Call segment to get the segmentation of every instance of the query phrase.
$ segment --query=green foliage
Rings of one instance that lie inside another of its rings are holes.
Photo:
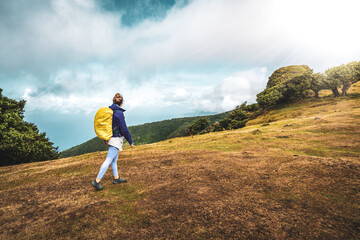
[[[274,106],[279,103],[284,98],[283,93],[285,90],[285,88],[283,84],[279,84],[272,87],[267,88],[263,91],[258,94],[257,95],[257,101],[260,106],[265,109],[266,108],[270,108],[268,107]]]
[[[249,119],[254,119],[261,115],[263,112],[263,110],[258,103],[254,103],[249,105],[245,105],[247,104],[246,100],[244,103],[239,106],[236,107],[239,108],[246,113]]]
[[[276,105],[280,103],[290,102],[294,102],[300,99],[305,97],[307,94],[307,90],[311,88],[312,74],[312,70],[308,66],[304,65],[298,66],[292,66],[281,68],[277,70],[273,73],[269,79],[266,89],[257,95],[257,101],[260,106],[265,109]]]
[[[231,120],[230,124],[228,128],[231,129],[238,129],[244,127],[245,127],[246,123],[248,120],[249,119],[245,119],[243,120]]]
[[[236,129],[244,127],[249,119],[247,113],[242,110],[246,105],[246,101],[243,105],[239,106],[234,110],[233,110],[229,116],[219,121],[219,124],[215,126],[215,124],[212,128],[213,131],[219,131],[219,129],[225,130]]]
[[[344,85],[344,89],[343,94],[345,94],[349,84],[348,78],[350,73],[348,67],[347,69],[346,65],[342,64],[342,65],[334,67],[331,68],[326,70],[325,73],[327,75],[326,82],[327,87],[331,89],[335,97],[341,96],[338,90],[338,88],[342,85]]]
[[[306,65],[291,65],[293,66],[288,66],[277,69],[269,78],[269,80],[266,88],[270,88],[290,80],[297,76],[301,75],[312,70]]]
[[[342,91],[341,96],[347,95],[347,91],[350,87],[353,84],[359,81],[360,79],[360,62],[358,61],[354,61],[345,65],[343,64],[339,66],[333,67],[325,71],[325,73],[327,76],[325,80],[326,86],[331,89],[335,97],[336,97],[340,96],[340,92],[339,94],[338,89],[341,85],[342,87]]]
[[[221,120],[220,119],[219,124],[222,130],[227,129],[227,128],[230,124],[231,123],[231,119],[229,118],[225,118]]]
[[[216,132],[224,130],[223,129],[220,125],[220,123],[219,122],[215,122],[211,127],[211,129],[208,129],[212,132]]]
[[[347,87],[346,91],[344,93],[344,88],[343,86],[343,91],[342,95],[347,94],[346,92],[351,85],[359,81],[360,81],[360,61],[354,61],[349,63],[345,66],[348,68],[349,73],[348,78],[347,80],[349,84]],[[344,82],[343,84],[345,85]]]
[[[24,112],[25,102],[24,100],[18,101],[8,98],[2,95],[2,89],[0,89],[0,166],[30,162],[41,161],[58,158],[57,148],[53,148],[53,143],[47,138],[45,133],[39,133],[39,131],[35,125],[24,121]]]
[[[240,108],[236,108],[236,109],[232,111],[228,118],[232,120],[241,121],[248,118],[247,114]]]
[[[203,130],[209,126],[209,123],[207,119],[205,118],[200,118],[202,119],[198,119],[192,126],[194,127],[192,129],[196,131],[200,131]]]
[[[326,77],[323,73],[315,73],[313,74],[312,75],[310,85],[310,89],[315,93],[315,97],[318,98],[320,90],[325,89],[326,89],[325,81]]]
[[[209,123],[207,119],[205,118],[201,118],[197,120],[187,129],[187,133],[186,135],[192,134],[193,135],[198,134],[202,131],[206,129],[209,125]]]
[[[259,104],[255,103],[254,103],[250,105],[246,105],[246,101],[240,106],[241,110],[248,112],[254,112],[258,111],[260,107],[259,108]]]
[[[360,61],[358,61],[352,65],[353,69],[354,79],[355,77],[356,82],[360,81]]]
[[[296,76],[289,80],[284,83],[285,87],[283,94],[284,98],[283,101],[286,102],[294,102],[300,99],[305,98],[307,94],[306,90],[310,89],[312,77],[312,70],[310,70],[300,75]]]

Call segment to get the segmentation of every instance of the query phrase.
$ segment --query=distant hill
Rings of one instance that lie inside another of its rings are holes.
[[[185,135],[185,130],[198,119],[202,118],[206,118],[209,122],[211,124],[222,119],[230,114],[230,112],[225,112],[219,114],[204,116],[177,118],[155,122],[139,125],[128,127],[135,145],[140,145],[152,143],[165,140],[171,138],[177,137],[181,137]],[[104,144],[102,140],[96,137],[92,139],[81,144],[68,149],[61,152],[61,157],[66,157],[75,156],[83,154],[88,153],[107,150],[108,146]]]

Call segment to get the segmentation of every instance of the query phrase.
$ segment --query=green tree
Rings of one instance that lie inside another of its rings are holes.
[[[342,91],[342,95],[347,95],[347,91],[350,87],[353,84],[359,81],[360,81],[360,61],[355,61],[348,63],[346,66],[348,69],[349,74],[347,79],[347,84],[344,92],[344,85]]]
[[[219,121],[219,125],[222,130],[228,129],[229,124],[230,126],[231,120],[229,117],[227,117]]]
[[[289,80],[284,83],[285,86],[283,94],[284,98],[283,99],[284,102],[294,102],[300,99],[301,99],[305,98],[307,94],[307,90],[310,89],[312,77],[312,70],[308,70],[308,71],[300,75],[298,75]]]
[[[249,119],[254,119],[263,113],[263,110],[258,103],[254,103],[246,106],[247,102],[246,100],[245,102],[235,108],[239,108],[246,113]]]
[[[311,69],[310,67],[306,65],[291,65],[293,66],[288,66],[280,68],[274,71],[274,72],[269,78],[266,88],[270,88],[279,84],[284,83],[292,79],[297,76],[301,75],[312,70]]]
[[[249,120],[248,115],[242,109],[243,106],[244,108],[244,105],[240,106],[239,106],[234,110],[233,110],[229,116],[219,121],[219,124],[222,129],[230,130],[231,129],[237,129],[245,126],[247,121]]]
[[[209,123],[207,119],[205,118],[201,118],[197,120],[188,128],[187,133],[188,136],[190,134],[188,133],[194,134],[198,134],[202,131],[206,129],[209,125]]]
[[[255,112],[259,110],[259,105],[257,103],[253,103],[253,104],[242,106],[240,106],[243,111],[250,112]],[[246,105],[246,102],[245,103]]]
[[[357,78],[357,81],[360,81],[360,61],[358,61],[357,64],[354,64],[354,68],[353,71],[354,71],[353,73],[355,77],[356,80]]]
[[[228,118],[232,120],[241,121],[248,118],[247,114],[240,108],[242,107],[237,107],[236,109],[232,111]]]
[[[347,95],[346,91],[350,86],[351,85],[350,80],[351,76],[351,72],[349,67],[343,64],[342,65],[334,67],[331,68],[326,70],[325,73],[327,75],[325,83],[327,87],[331,89],[335,97],[341,96],[338,90],[339,87],[343,86],[341,95]]]
[[[53,147],[53,143],[47,138],[45,133],[40,133],[36,126],[32,123],[28,123],[23,120],[24,116],[24,109],[26,101],[23,100],[19,101],[14,100],[2,95],[2,89],[0,89],[0,166],[31,162],[40,161],[58,158],[59,154],[57,148]]]
[[[311,79],[312,69],[305,65],[294,65],[280,68],[275,71],[269,78],[266,89],[258,94],[257,95],[257,101],[260,107],[264,109],[271,107],[283,102],[292,102],[305,97],[307,93],[306,91],[310,88],[311,84]]]
[[[261,107],[265,109],[275,105],[281,102],[281,101],[284,97],[283,94],[285,90],[285,86],[283,84],[280,84],[267,88],[258,94],[257,95],[257,101],[260,106]]]
[[[310,88],[314,93],[315,94],[315,98],[317,98],[319,97],[319,93],[322,89],[326,89],[325,80],[326,80],[326,76],[322,73],[313,73],[311,77]]]

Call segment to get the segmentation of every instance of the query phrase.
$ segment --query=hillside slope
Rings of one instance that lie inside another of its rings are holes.
[[[202,118],[206,118],[209,122],[211,124],[222,119],[230,114],[230,112],[226,112],[218,114],[205,116],[188,117],[179,118],[143,124],[142,125],[130,126],[129,130],[132,136],[135,145],[139,145],[152,143],[165,140],[171,138],[176,137],[180,137],[185,135],[185,130],[198,119]],[[83,154],[88,153],[107,150],[108,146],[104,144],[102,140],[96,137],[83,143],[61,152],[61,157],[66,157],[75,156]]]
[[[351,97],[339,98],[308,99],[271,112],[250,122],[248,126],[241,129],[188,137],[175,138],[157,143],[139,146],[133,149],[127,148],[119,154],[119,174],[130,181],[126,184],[113,186],[110,168],[103,179],[104,191],[96,192],[90,184],[106,156],[106,151],[56,160],[0,168],[0,213],[0,239],[7,239],[179,239],[358,239],[360,228],[360,99],[358,94]]]

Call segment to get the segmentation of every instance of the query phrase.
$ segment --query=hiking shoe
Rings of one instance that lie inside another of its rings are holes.
[[[113,184],[124,183],[128,182],[127,181],[126,179],[119,177],[118,179],[114,179]]]
[[[96,181],[97,180],[94,180],[91,182],[92,186],[93,186],[98,190],[103,190],[103,186],[102,188],[100,181],[98,184]]]

